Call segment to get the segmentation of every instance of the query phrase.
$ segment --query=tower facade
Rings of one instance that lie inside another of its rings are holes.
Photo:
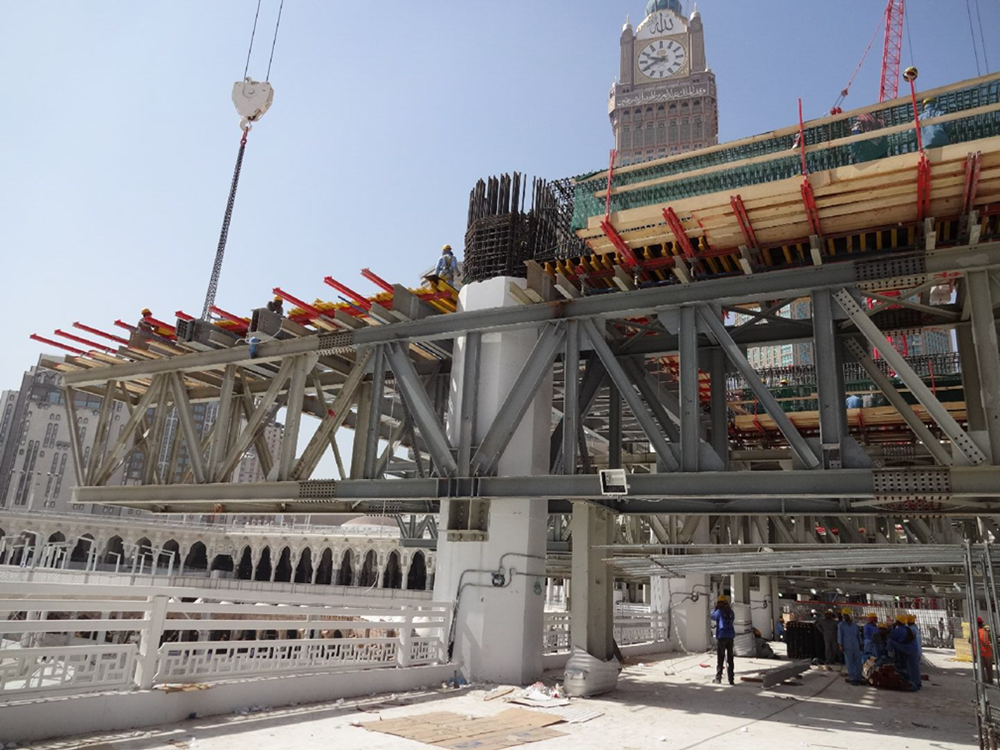
[[[618,82],[612,87],[609,99],[609,115],[613,130],[619,165],[632,164],[716,144],[718,140],[718,116],[715,75],[707,67],[702,20],[696,5],[689,19],[684,18],[680,0],[649,0],[646,7],[646,17],[635,30],[627,20],[620,37],[620,69]]]

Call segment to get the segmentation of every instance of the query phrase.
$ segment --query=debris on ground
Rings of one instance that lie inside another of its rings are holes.
[[[510,708],[495,715],[487,717],[471,717],[449,712],[437,712],[363,724],[364,729],[401,737],[445,748],[474,747],[484,750],[501,750],[523,744],[564,736],[565,733],[553,730],[548,726],[564,721],[559,716],[516,708]]]
[[[512,686],[498,686],[485,694],[483,700],[488,702],[505,696],[515,692],[516,688]]]

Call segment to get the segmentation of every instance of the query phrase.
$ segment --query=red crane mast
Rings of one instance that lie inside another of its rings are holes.
[[[879,102],[895,99],[898,95],[904,20],[905,0],[887,0],[884,19],[885,28],[879,94]]]

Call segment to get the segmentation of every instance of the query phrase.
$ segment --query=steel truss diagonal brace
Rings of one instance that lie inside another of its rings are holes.
[[[96,473],[95,479],[110,474],[110,470],[114,465],[118,454],[133,435],[137,426],[145,416],[147,411],[160,389],[163,376],[156,376],[147,388],[120,433],[115,443],[110,450]],[[69,418],[75,422],[75,409],[69,413]]]
[[[671,471],[678,471],[679,464],[663,434],[657,427],[651,414],[612,352],[605,339],[591,319],[581,320],[581,329],[587,336],[615,386],[633,413],[650,442],[659,459]]]
[[[532,402],[541,384],[551,372],[552,364],[563,346],[566,334],[565,323],[555,323],[544,328],[529,356],[472,459],[470,473],[474,476],[488,475],[494,472],[501,457]]]
[[[582,423],[584,417],[590,410],[598,394],[606,379],[606,373],[599,359],[595,357],[588,357],[579,389],[578,404],[578,423]],[[556,473],[562,460],[563,436],[565,421],[564,417],[557,422],[551,438],[550,449],[552,473]]]
[[[179,373],[175,372],[169,375],[177,415],[187,447],[187,453],[196,483],[205,483],[207,479],[205,471],[201,439],[196,430],[187,393]]]
[[[437,418],[437,414],[421,382],[405,345],[394,342],[389,344],[386,353],[390,366],[396,378],[397,385],[434,461],[442,475],[451,476],[456,472],[457,464],[452,452],[451,446],[443,429]]]
[[[738,369],[767,413],[788,442],[791,449],[808,469],[821,468],[821,463],[806,441],[770,392],[763,383],[739,347],[730,336],[723,323],[711,309],[704,306],[698,306],[699,316],[709,329],[734,366]]]
[[[365,348],[359,355],[355,365],[340,388],[333,402],[291,472],[291,478],[297,480],[307,479],[316,468],[331,443],[331,438],[345,421],[373,354],[373,348]]]
[[[867,316],[848,290],[844,288],[834,293],[834,298],[868,341],[886,361],[919,402],[953,443],[973,465],[981,464],[988,459],[985,455],[934,395],[904,358],[885,338],[883,334]]]
[[[853,339],[847,339],[844,344],[847,351],[862,367],[907,424],[915,435],[925,446],[940,465],[949,466],[953,463],[951,455],[927,427],[885,375],[860,344]]]
[[[278,396],[279,392],[287,380],[294,363],[295,357],[289,357],[283,360],[278,372],[274,377],[242,432],[238,435],[233,445],[218,468],[214,480],[221,481],[233,470],[248,448],[257,433],[263,426],[266,418],[270,416],[271,408]]]

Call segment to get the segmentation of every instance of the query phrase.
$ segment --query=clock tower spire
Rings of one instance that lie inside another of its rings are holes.
[[[620,63],[619,80],[610,91],[609,114],[614,133],[619,165],[631,164],[680,153],[716,144],[718,140],[718,121],[715,76],[707,66],[702,18],[696,4],[690,18],[683,17],[680,0],[648,0],[645,19],[634,30],[627,20],[620,38]]]

